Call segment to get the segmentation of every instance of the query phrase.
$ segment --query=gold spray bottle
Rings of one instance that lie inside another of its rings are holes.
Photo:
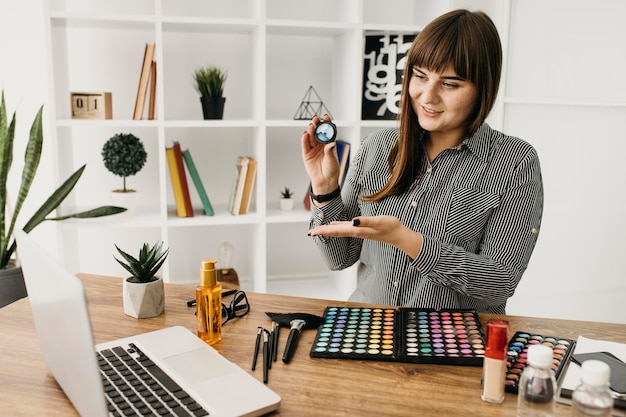
[[[216,261],[212,259],[204,259],[200,271],[200,284],[196,289],[197,335],[203,340],[210,345],[219,342],[221,338],[222,317],[221,284],[217,282],[217,276],[215,267]]]

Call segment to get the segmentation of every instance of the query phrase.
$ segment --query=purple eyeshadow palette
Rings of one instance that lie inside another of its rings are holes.
[[[323,324],[319,327],[310,352],[310,357],[379,360],[419,363],[469,365],[482,366],[485,346],[482,328],[477,313],[473,310],[445,310],[402,308],[337,307],[332,306],[325,308]]]
[[[527,353],[528,347],[534,344],[543,344],[553,349],[553,362],[551,367],[558,382],[563,370],[566,366],[573,351],[576,343],[574,340],[542,335],[529,332],[522,332],[520,331],[515,333],[508,343],[507,364],[505,386],[506,392],[518,393],[518,386],[521,375],[527,363]]]

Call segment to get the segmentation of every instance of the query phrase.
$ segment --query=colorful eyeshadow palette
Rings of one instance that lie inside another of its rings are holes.
[[[548,346],[553,349],[553,360],[552,369],[555,373],[555,377],[558,383],[560,375],[566,366],[575,346],[574,340],[541,335],[528,332],[516,332],[510,340],[508,345],[507,364],[505,387],[506,392],[518,393],[518,386],[521,375],[527,363],[527,350],[530,345],[537,344],[542,344]]]
[[[319,327],[310,353],[310,357],[379,360],[403,362],[466,365],[482,366],[485,346],[483,333],[477,313],[473,310],[445,310],[400,308],[330,307],[325,308],[323,324]]]

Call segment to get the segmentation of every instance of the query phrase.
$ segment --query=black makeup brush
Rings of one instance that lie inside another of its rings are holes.
[[[265,312],[269,317],[283,327],[290,327],[290,332],[287,341],[282,359],[284,363],[288,363],[291,359],[297,343],[298,337],[301,331],[305,329],[314,329],[320,326],[324,321],[323,317],[318,316],[306,313],[279,313]]]

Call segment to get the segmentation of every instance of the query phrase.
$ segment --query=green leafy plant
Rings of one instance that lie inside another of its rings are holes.
[[[154,277],[168,256],[169,248],[164,250],[162,249],[163,242],[157,242],[154,246],[150,247],[148,243],[144,243],[140,250],[138,258],[132,256],[115,245],[116,249],[126,262],[120,260],[114,256],[117,262],[127,271],[131,274],[130,282],[139,283],[147,283],[156,280]]]
[[[0,107],[0,245],[0,269],[4,269],[8,266],[17,247],[13,234],[17,219],[26,198],[29,192],[37,171],[43,147],[42,106],[39,110],[33,121],[28,142],[26,147],[21,182],[8,230],[5,229],[9,214],[7,181],[13,157],[13,148],[15,136],[16,116],[15,111],[9,124],[8,122],[4,91],[3,89]],[[46,217],[53,211],[57,209],[74,187],[81,176],[86,166],[84,165],[75,172],[58,188],[51,195],[26,223],[23,230],[27,233],[45,220],[56,221],[72,218],[88,218],[106,216],[126,211],[125,207],[103,206],[83,212],[55,217]]]
[[[142,169],[147,159],[147,154],[143,145],[139,138],[131,134],[118,133],[112,137],[104,144],[101,154],[106,168],[114,174],[123,178],[123,192],[127,192],[126,183],[126,177],[134,175]]]
[[[279,193],[281,193],[281,197],[287,199],[291,198],[293,196],[293,192],[287,187],[286,187]]]
[[[201,96],[215,98],[223,96],[223,90],[225,82],[227,78],[227,71],[216,66],[210,65],[197,69],[194,73],[195,88],[199,92]]]

